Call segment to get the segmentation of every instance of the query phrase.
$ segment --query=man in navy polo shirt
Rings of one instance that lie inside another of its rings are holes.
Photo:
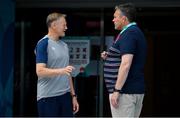
[[[106,53],[106,51],[105,51],[101,53],[101,56],[104,60],[104,77],[107,89],[108,89],[112,116],[115,117],[139,117],[141,112],[144,95],[145,91],[144,74],[144,63],[145,65],[147,47],[146,40],[144,36],[144,35],[135,22],[134,23],[135,19],[136,10],[133,4],[129,3],[125,3],[127,4],[122,4],[115,7],[113,22],[116,30],[120,30],[120,32],[113,44]]]

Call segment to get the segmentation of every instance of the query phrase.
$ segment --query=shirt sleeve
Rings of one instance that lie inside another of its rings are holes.
[[[47,51],[48,43],[48,39],[44,39],[40,40],[37,44],[35,49],[36,59],[36,63],[47,63],[48,57]]]
[[[121,54],[123,55],[126,54],[135,54],[136,50],[136,37],[137,39],[135,32],[129,32],[125,34],[124,37],[123,41],[121,43],[121,47],[120,45],[121,50]]]

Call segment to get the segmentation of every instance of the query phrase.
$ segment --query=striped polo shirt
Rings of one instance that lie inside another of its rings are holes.
[[[121,62],[120,55],[120,51],[115,48],[112,45],[109,49],[107,57],[104,63],[104,75],[106,86],[107,88],[110,93],[113,92],[113,89],[115,85],[117,78],[119,67],[119,66]]]
[[[146,48],[147,50],[146,44],[146,40],[143,33],[142,32],[138,27],[136,24],[134,25],[132,25],[125,30],[124,31],[120,36],[118,40],[109,48],[107,57],[104,62],[104,77],[106,85],[107,88],[109,93],[112,93],[117,80],[118,72],[121,63],[121,59],[122,55],[127,54],[133,54],[133,60],[127,77],[126,81],[121,90],[122,92],[120,93],[135,94],[143,94],[145,90],[144,79],[144,71],[143,73],[146,56]]]

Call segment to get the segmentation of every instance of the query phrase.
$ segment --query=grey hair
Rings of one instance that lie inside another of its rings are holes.
[[[67,14],[64,14],[55,12],[53,13],[52,13],[48,15],[46,20],[46,24],[48,28],[50,27],[52,22],[58,20],[60,18],[64,17],[65,19],[66,15]]]
[[[135,21],[136,17],[136,9],[134,5],[135,4],[129,3],[124,3],[126,4],[122,4],[115,6],[115,10],[120,10],[124,16],[126,16],[128,18],[129,22],[131,22]]]

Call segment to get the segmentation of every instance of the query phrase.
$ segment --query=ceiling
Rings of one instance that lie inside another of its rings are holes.
[[[134,3],[137,7],[180,7],[180,0],[16,0],[16,7],[21,8],[25,7],[26,8],[39,8],[41,7],[48,8],[52,7],[57,8],[61,7],[59,8],[109,8],[113,7],[118,4],[126,2],[130,2]]]

